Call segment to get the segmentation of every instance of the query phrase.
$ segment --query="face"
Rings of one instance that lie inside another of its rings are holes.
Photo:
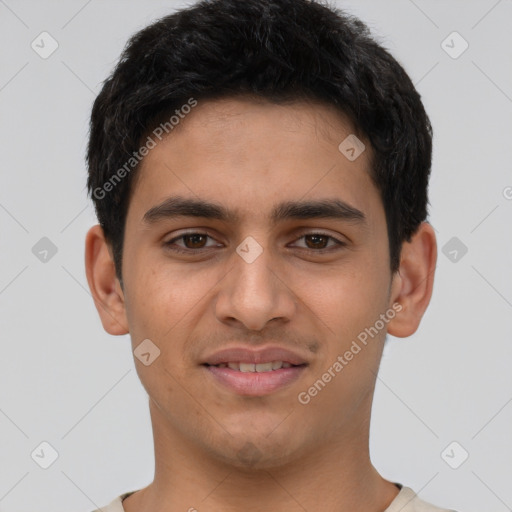
[[[304,102],[283,106],[239,98],[199,103],[172,134],[157,144],[144,159],[136,181],[127,216],[123,254],[123,304],[134,351],[145,339],[152,362],[147,365],[135,358],[138,374],[149,396],[154,427],[201,448],[218,459],[240,466],[267,467],[328,449],[331,440],[355,435],[366,427],[388,319],[398,313],[392,307],[394,284],[390,270],[387,230],[382,200],[369,175],[370,145],[352,162],[337,147],[352,131],[350,123],[330,107]],[[252,357],[262,372],[240,372],[236,363]],[[294,365],[266,372],[269,362],[295,358]],[[186,201],[210,203],[211,208],[187,208]],[[251,353],[229,352],[214,359],[216,352],[234,347]],[[290,353],[259,353],[270,346]],[[222,366],[230,360],[233,368]]]

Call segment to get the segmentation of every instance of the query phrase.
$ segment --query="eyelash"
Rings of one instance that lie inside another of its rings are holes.
[[[172,247],[173,243],[184,238],[184,237],[196,235],[205,236],[212,239],[214,238],[209,233],[194,231],[192,232],[182,233],[182,234],[164,243],[164,245],[167,249],[177,253],[189,254],[196,253],[210,249],[211,247],[195,249],[185,249],[177,247]],[[330,235],[320,232],[312,232],[303,234],[295,240],[295,242],[307,236],[321,236],[333,240],[336,244],[328,248],[319,249],[299,248],[310,253],[326,253],[333,249],[334,246],[342,247],[347,245],[346,243]]]

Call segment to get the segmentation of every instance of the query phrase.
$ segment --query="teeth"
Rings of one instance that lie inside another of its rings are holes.
[[[215,366],[222,368],[227,367],[233,370],[244,372],[267,372],[280,369],[281,368],[289,368],[292,366],[290,363],[281,361],[272,361],[268,362],[255,364],[253,363],[241,363],[237,362],[221,363]]]
[[[256,371],[255,368],[256,365],[251,363],[240,363],[239,366],[239,370],[242,372],[254,372]]]
[[[256,364],[255,367],[256,372],[265,372],[272,371],[272,362],[270,362],[266,363]]]

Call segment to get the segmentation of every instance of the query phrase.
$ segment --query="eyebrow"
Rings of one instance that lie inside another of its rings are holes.
[[[320,218],[325,219],[334,219],[354,222],[366,225],[367,221],[365,214],[358,209],[339,199],[325,199],[321,200],[299,201],[288,201],[277,204],[273,209],[270,216],[270,223],[274,224],[290,219],[299,219],[303,220]],[[219,220],[225,222],[237,223],[241,218],[238,212],[212,202],[177,196],[167,198],[161,203],[149,209],[144,215],[142,220],[145,224],[150,225],[164,219],[170,219],[182,217],[194,217]]]

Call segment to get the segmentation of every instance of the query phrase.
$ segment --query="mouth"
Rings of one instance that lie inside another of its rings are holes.
[[[214,382],[223,388],[240,395],[249,396],[261,396],[271,394],[288,386],[297,380],[303,373],[308,365],[307,363],[299,364],[295,365],[285,361],[274,360],[260,363],[228,362],[223,362],[215,365],[206,363],[202,365],[213,379]]]
[[[211,366],[219,368],[229,368],[232,370],[239,371],[244,373],[255,372],[260,373],[274,371],[278,370],[282,368],[287,368],[301,366],[306,366],[306,363],[302,364],[295,365],[285,361],[268,361],[270,362],[258,363],[228,362],[218,363],[220,364],[212,365],[205,363],[205,366]]]

